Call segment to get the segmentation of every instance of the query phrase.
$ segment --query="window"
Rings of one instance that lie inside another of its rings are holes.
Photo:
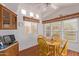
[[[77,24],[78,20],[76,19],[70,19],[72,20],[67,20],[63,21],[63,24],[64,30],[76,30],[74,31],[78,30],[78,25],[77,27],[78,23]]]
[[[33,34],[37,33],[37,23],[34,22],[24,21],[25,23],[24,22],[25,26],[25,33],[28,34]]]
[[[76,31],[64,31],[64,38],[70,40],[75,40],[77,35],[76,36]]]
[[[37,33],[37,23],[31,22],[32,25],[31,26],[32,30],[31,28],[32,34]]]
[[[24,22],[25,26],[25,32],[26,34],[30,34],[31,32],[31,22],[24,21],[26,22]]]
[[[78,20],[76,19],[69,19],[71,20],[67,20],[63,21],[63,28],[64,38],[69,40],[73,40],[72,41],[76,39],[77,35],[78,27],[78,22],[77,24]]]
[[[61,31],[52,31],[52,36],[55,35],[62,36],[61,33]]]
[[[55,31],[61,31],[62,29],[61,22],[55,22],[53,23],[52,24],[52,30]]]
[[[45,36],[50,37],[51,35],[51,23],[47,23],[49,24],[45,24]]]
[[[71,41],[73,41],[79,38],[77,38],[78,36],[78,18],[73,18],[75,19],[70,19],[62,21],[55,22],[51,23],[45,24],[45,30],[46,36],[49,36],[58,35],[62,38],[67,39]]]
[[[56,22],[52,23],[51,27],[52,25],[52,36],[55,35],[56,35],[60,36],[62,31],[62,26],[60,21],[58,22]]]

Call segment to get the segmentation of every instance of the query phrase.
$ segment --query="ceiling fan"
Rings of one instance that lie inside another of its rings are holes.
[[[45,3],[46,8],[50,7],[54,9],[57,9],[58,7],[52,3]]]
[[[51,3],[44,3],[46,4],[46,8],[47,7],[51,6]]]

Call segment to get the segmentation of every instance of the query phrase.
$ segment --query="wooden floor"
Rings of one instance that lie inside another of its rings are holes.
[[[39,56],[38,50],[39,52],[38,47],[39,46],[35,46],[24,50],[20,52],[20,56]],[[79,56],[79,53],[74,51],[68,50],[68,56]]]

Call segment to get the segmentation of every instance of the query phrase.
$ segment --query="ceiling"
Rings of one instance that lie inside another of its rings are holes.
[[[56,11],[61,9],[66,8],[77,5],[79,5],[78,3],[4,3],[4,5],[5,5],[16,13],[17,13],[18,8],[20,7],[24,9],[29,13],[30,12],[32,12],[36,14],[39,14],[40,18],[42,19],[46,17],[52,13],[52,14],[56,12]]]
[[[2,4],[4,5],[10,9],[15,12],[17,12],[17,11],[19,4],[17,3],[6,3]]]

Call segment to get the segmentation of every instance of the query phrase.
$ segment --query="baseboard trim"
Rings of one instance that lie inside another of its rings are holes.
[[[26,49],[20,50],[20,53],[26,50],[28,50],[38,46],[39,45],[35,45],[35,46],[30,47]]]
[[[70,51],[74,52],[79,53],[79,52],[69,49],[67,50]]]

